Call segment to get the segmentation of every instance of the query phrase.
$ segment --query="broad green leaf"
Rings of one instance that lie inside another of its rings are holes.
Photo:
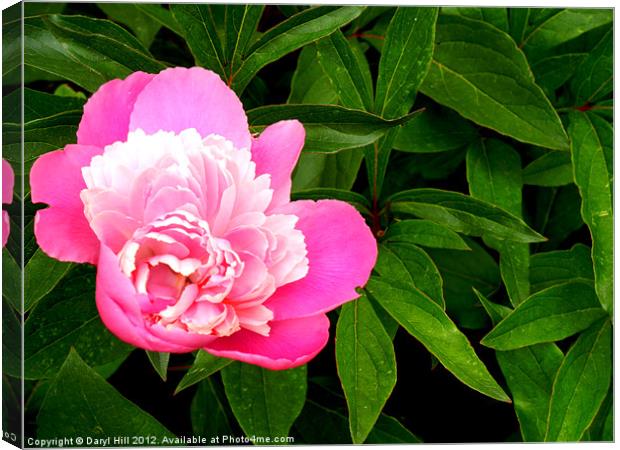
[[[393,120],[387,120],[373,114],[336,105],[273,105],[256,108],[247,112],[249,122],[252,127],[260,128],[281,120],[296,119],[303,123],[306,131],[306,138],[304,148],[304,152],[311,152],[328,153],[367,145],[372,143],[392,128],[402,124],[414,117],[418,112],[413,113]]]
[[[590,248],[582,244],[577,244],[569,250],[564,250],[540,253],[531,256],[530,263],[530,273],[531,289],[533,293],[554,285],[560,284],[571,281],[593,282],[594,277],[590,252]]]
[[[553,382],[564,356],[559,348],[553,343],[545,343],[508,351],[497,351],[496,356],[509,388],[520,425],[522,437],[525,442],[543,442],[545,435]]]
[[[589,227],[592,238],[592,259],[594,263],[595,283],[597,293],[601,304],[611,315],[613,308],[613,226],[612,197],[610,182],[611,169],[608,165],[606,151],[609,145],[605,140],[608,136],[601,133],[608,124],[602,119],[597,116],[580,113],[572,113],[569,117],[569,132],[571,139],[571,151],[575,181],[582,197],[581,214],[584,221]]]
[[[486,316],[479,306],[477,298],[472,290],[473,287],[486,295],[490,295],[497,290],[500,284],[500,275],[497,263],[490,254],[481,246],[472,240],[466,239],[466,243],[472,251],[459,251],[443,249],[428,249],[427,253],[431,256],[439,270],[444,281],[444,293],[448,314],[462,327],[477,329],[481,328],[487,324]]]
[[[386,414],[381,414],[365,442],[367,444],[402,444],[421,443],[422,441],[412,433],[395,418]]]
[[[548,288],[534,294],[522,303],[481,340],[481,344],[499,350],[510,350],[540,343],[557,341],[573,335],[587,328],[594,322],[605,315],[597,300],[595,292],[591,285],[583,282],[570,282]]]
[[[461,250],[470,250],[470,248],[464,240],[456,233],[450,229],[442,225],[427,220],[417,219],[396,221],[388,227],[385,236],[385,240],[389,242],[404,242],[428,247]]]
[[[522,218],[522,190],[521,161],[518,153],[510,146],[498,140],[488,139],[473,142],[468,148],[467,157],[467,178],[470,192],[472,196],[488,202],[509,212],[517,217]],[[489,238],[484,242],[500,252],[500,272],[512,304],[516,305],[522,302],[529,294],[529,248],[528,244],[500,240]]]
[[[611,28],[599,43],[592,51],[581,65],[579,65],[573,78],[570,85],[571,90],[575,98],[575,104],[578,105],[595,102],[606,95],[613,90],[613,31]]]
[[[508,8],[480,7],[441,7],[441,14],[454,14],[461,15],[468,18],[486,22],[507,33],[509,28],[508,17]]]
[[[523,170],[523,184],[552,187],[573,183],[573,169],[571,161],[571,154],[564,152],[551,151],[544,154],[526,166]]]
[[[39,301],[26,320],[24,327],[24,378],[29,379],[49,378],[55,375],[72,348],[74,348],[82,354],[87,364],[97,366],[116,360],[130,352],[133,348],[119,340],[108,331],[101,321],[95,302],[95,272],[91,267],[81,266],[74,269],[47,295]]]
[[[24,310],[28,311],[42,298],[50,292],[63,278],[72,268],[74,264],[59,261],[49,257],[39,248],[26,265],[24,276]]]
[[[21,283],[22,275],[20,266],[6,248],[2,248],[2,294],[15,311],[22,311],[21,290]]]
[[[156,35],[161,27],[161,23],[155,20],[150,16],[143,12],[134,5],[130,4],[108,3],[100,3],[96,5],[104,11],[109,18],[116,21],[127,25],[145,47],[149,47],[152,43]]]
[[[42,438],[56,438],[60,436],[71,438],[81,437],[104,438],[123,436],[153,436],[157,443],[164,437],[170,438],[175,436],[153,417],[125,398],[82,360],[76,351],[72,349],[58,372],[47,393],[37,419],[37,437]]]
[[[460,332],[456,326],[439,306],[419,291],[405,288],[388,280],[371,277],[366,287],[367,291],[413,336],[417,339],[451,372],[461,381],[472,388],[495,399],[502,401],[509,401],[508,397],[492,377],[482,362],[475,353],[465,335]]]
[[[535,144],[544,147],[564,150],[568,148],[567,138],[558,116],[549,101],[534,81],[533,76],[523,53],[515,47],[514,41],[506,34],[489,24],[455,15],[442,15],[438,18],[435,50],[430,70],[419,90],[439,103],[454,109],[465,118],[523,142]]]
[[[446,226],[458,232],[474,236],[493,237],[502,240],[510,240],[523,243],[544,241],[546,239],[529,227],[519,218],[487,202],[460,193],[427,188],[423,188],[400,192],[390,197],[391,208],[393,212],[411,214]]]
[[[250,436],[278,437],[287,436],[293,423],[302,410],[306,398],[307,382],[306,376],[307,368],[303,366],[293,369],[274,371],[245,363],[235,362],[224,368],[221,372],[226,394],[233,412],[244,432]]]
[[[440,274],[432,259],[421,249],[413,244],[401,242],[380,244],[378,259],[374,269],[381,277],[385,277],[404,285],[408,285],[427,296],[445,310],[445,304],[442,288],[443,282]]]
[[[398,7],[390,22],[385,38],[385,45],[380,59],[378,72],[375,103],[375,110],[380,116],[388,118],[398,117],[408,112],[412,105],[419,86],[427,73],[433,52],[433,46],[438,9],[427,7]]]
[[[119,26],[110,21],[79,16],[46,15],[42,16],[29,17],[24,20],[24,66],[45,71],[71,81],[91,92],[96,90],[100,85],[114,78],[124,78],[133,72],[141,70],[147,72],[156,73],[165,68],[163,64],[155,60],[136,38]]]
[[[347,401],[349,416],[350,431],[354,443],[360,444],[364,442],[378,418],[396,383],[396,361],[392,341],[375,313],[370,301],[364,295],[355,301],[343,305],[338,320],[336,335],[336,358],[338,373]]]
[[[146,351],[146,354],[150,362],[157,373],[164,382],[167,380],[167,374],[169,361],[170,357],[170,353],[164,352],[158,352]]]
[[[508,8],[509,33],[511,37],[512,36],[515,42],[518,43],[522,42],[528,25],[530,13],[531,12],[530,8]]]
[[[394,148],[405,152],[422,153],[433,153],[457,149],[466,145],[476,138],[477,134],[476,129],[454,111],[448,109],[432,106],[427,108],[420,114],[402,126],[399,131],[394,143]]]
[[[247,56],[231,77],[232,87],[237,93],[241,93],[260,69],[266,65],[279,59],[289,53],[330,34],[359,16],[365,7],[351,6],[338,7],[326,6],[319,6],[304,10],[282,22],[264,33],[247,51]]]
[[[341,189],[325,188],[315,188],[317,189],[300,190],[293,193],[291,197],[295,200],[300,200],[307,199],[311,200],[332,199],[340,200],[348,203],[352,205],[362,213],[369,215],[370,213],[370,206],[368,200],[363,196],[355,192]]]
[[[544,441],[578,441],[595,417],[606,395],[611,382],[612,366],[612,331],[609,319],[594,324],[578,338],[566,355],[559,369],[553,385],[553,390],[550,406],[547,432]]]
[[[372,86],[368,66],[361,64],[360,60],[356,55],[350,43],[338,29],[329,36],[317,41],[316,46],[318,61],[321,65],[343,105],[350,108],[370,111],[372,107]]]
[[[205,437],[231,435],[232,429],[229,418],[229,409],[227,405],[226,398],[222,387],[212,379],[206,379],[200,383],[192,401],[190,411],[192,423],[192,429],[194,434]]]
[[[181,380],[176,388],[175,393],[176,394],[189,387],[207,378],[216,373],[233,362],[233,360],[212,355],[204,350],[199,350],[192,366]]]
[[[557,9],[550,13],[541,21],[528,29],[525,34],[523,41],[517,42],[526,54],[530,61],[537,61],[555,47],[579,36],[588,31],[613,21],[613,10],[607,9],[565,8],[567,9]]]

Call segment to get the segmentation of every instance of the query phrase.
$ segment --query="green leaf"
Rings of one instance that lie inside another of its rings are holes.
[[[147,72],[156,73],[165,68],[163,64],[155,60],[136,38],[119,26],[110,21],[79,16],[46,15],[24,18],[24,63],[26,67],[39,69],[69,80],[92,92],[102,84],[114,78],[124,78],[133,72],[141,70]]]
[[[420,89],[423,93],[439,103],[454,109],[465,118],[518,140],[550,148],[564,150],[568,148],[567,138],[558,116],[547,98],[535,83],[525,57],[508,35],[486,23],[453,15],[440,15],[437,26],[435,50],[431,67]]]
[[[397,119],[387,120],[373,114],[336,105],[289,105],[273,105],[256,108],[247,112],[249,122],[252,127],[263,127],[281,120],[296,119],[303,123],[306,131],[306,138],[304,148],[304,152],[312,152],[327,153],[364,146],[372,143],[382,136],[390,129],[406,122],[414,117],[419,112],[415,112]]]
[[[87,364],[97,366],[117,360],[132,351],[132,347],[120,341],[107,330],[101,321],[95,302],[95,277],[94,269],[83,265],[74,269],[47,295],[39,301],[26,320],[24,327],[24,378],[29,379],[49,378],[55,375],[72,348],[74,348],[82,354]]]
[[[545,343],[508,351],[500,351],[496,353],[498,362],[508,385],[520,425],[522,437],[525,442],[540,442],[544,440],[553,382],[564,355],[556,345],[551,343]]]
[[[339,96],[327,75],[320,64],[316,64],[317,58],[317,50],[315,44],[309,44],[302,49],[298,58],[297,66],[291,81],[290,93],[287,102],[291,104],[338,104]]]
[[[442,288],[443,282],[438,270],[433,261],[423,250],[412,243],[396,243],[380,244],[379,255],[374,270],[381,276],[418,290],[438,304],[444,310],[445,304]]]
[[[552,53],[550,56],[542,58],[531,66],[532,71],[537,84],[544,89],[547,94],[550,95],[572,77],[575,71],[583,62],[586,59],[587,53],[572,53],[558,54]]]
[[[486,22],[505,32],[508,32],[509,25],[508,20],[508,8],[482,7],[441,7],[441,14],[454,14],[461,15],[468,18]]]
[[[387,133],[383,138],[377,140],[364,148],[364,156],[367,172],[368,182],[371,192],[373,203],[377,204],[381,195],[386,174],[394,141],[398,132],[398,128],[394,128]]]
[[[466,239],[466,243],[472,251],[459,251],[443,249],[427,249],[428,253],[434,261],[439,270],[444,281],[444,291],[447,313],[462,327],[477,329],[484,327],[488,321],[480,306],[477,298],[471,288],[475,288],[485,295],[489,295],[496,291],[500,284],[500,275],[497,264],[491,255],[481,246],[472,240]]]
[[[24,283],[24,310],[28,311],[42,298],[50,292],[64,277],[72,268],[74,264],[59,261],[48,257],[41,249],[38,249],[25,266]]]
[[[340,200],[348,203],[355,207],[363,214],[370,215],[370,206],[367,199],[365,197],[358,193],[341,189],[325,188],[316,188],[314,189],[300,190],[293,193],[291,197],[295,200],[300,200],[307,199],[311,200],[332,199]]]
[[[417,339],[451,372],[461,381],[472,388],[492,398],[502,401],[510,401],[504,392],[491,376],[482,362],[475,353],[467,339],[439,306],[417,290],[405,289],[395,283],[391,283],[387,280],[371,277],[366,287],[367,291],[413,336]]]
[[[553,385],[553,390],[550,405],[548,425],[545,441],[578,441],[595,417],[606,395],[611,382],[612,366],[612,331],[609,319],[596,323],[581,335],[566,355],[559,369]]]
[[[581,202],[581,199],[576,185],[571,184],[555,188],[543,189],[538,189],[538,195],[535,202],[535,228],[549,238],[549,242],[544,244],[542,248],[549,250],[553,250],[557,248],[560,243],[575,231],[581,228],[584,224],[579,211]]]
[[[459,250],[471,250],[467,244],[457,233],[442,225],[426,220],[416,219],[396,221],[387,228],[384,239],[389,242],[404,242],[434,248],[441,248]]]
[[[226,41],[225,52],[229,67],[229,72],[232,76],[234,69],[241,65],[242,61],[246,54],[246,51],[257,31],[258,25],[263,13],[265,5],[225,5],[225,31]]]
[[[510,240],[524,243],[545,241],[543,237],[529,227],[519,218],[491,204],[460,193],[427,188],[423,188],[400,192],[390,197],[392,212],[411,214],[447,226],[455,231],[469,235],[492,237],[502,240]]]
[[[247,56],[232,77],[232,87],[237,93],[241,93],[260,69],[266,65],[279,59],[289,53],[332,33],[361,14],[365,7],[351,6],[338,7],[326,6],[319,6],[306,9],[296,14],[267,31],[247,51]]]
[[[158,352],[146,351],[146,354],[150,362],[157,373],[164,382],[167,380],[167,374],[169,361],[170,357],[170,353],[164,352]]]
[[[594,277],[590,252],[590,248],[582,244],[577,244],[569,250],[564,250],[540,253],[531,256],[530,263],[530,271],[531,289],[533,293],[555,285],[571,281],[593,282]]]
[[[200,383],[192,401],[190,411],[192,423],[192,431],[197,435],[206,437],[231,435],[233,431],[229,419],[229,410],[224,392],[222,387],[212,379],[206,379]]]
[[[2,248],[2,294],[15,311],[22,311],[21,290],[21,285],[22,273],[19,265],[6,248]]]
[[[471,195],[503,209],[520,218],[522,217],[522,190],[521,161],[518,153],[510,146],[498,140],[492,139],[474,141],[468,148],[467,157],[467,178]],[[500,252],[500,272],[512,304],[516,305],[522,302],[529,294],[529,246],[525,244],[488,238],[484,242]]]
[[[613,90],[613,31],[611,28],[588,56],[583,63],[578,66],[570,85],[571,90],[575,98],[575,105],[581,105],[595,102],[599,99],[603,98]]]
[[[306,379],[307,367],[303,366],[293,369],[273,371],[249,364],[235,362],[225,367],[221,372],[227,398],[234,414],[244,432],[249,436],[279,437],[288,435],[293,423],[302,410],[306,397],[307,383]]]
[[[76,351],[72,348],[49,389],[37,418],[37,438],[56,438],[60,436],[68,438],[85,437],[102,439],[123,436],[153,436],[156,444],[162,438],[175,436],[153,417],[125,398],[82,360]],[[112,442],[106,443],[102,442],[98,444],[112,446]]]
[[[535,25],[530,27],[525,34],[523,41],[519,42],[519,47],[523,49],[530,61],[537,61],[551,50],[559,45],[577,37],[588,31],[613,21],[613,13],[611,9],[602,9],[568,8],[554,10],[541,21]]]
[[[492,302],[489,300],[474,287],[472,287],[473,290],[492,322],[494,326],[507,316],[514,310],[506,306]]]
[[[174,393],[177,394],[183,390],[207,378],[216,373],[233,362],[233,360],[215,356],[203,350],[199,350],[192,366],[181,380],[178,385]]]
[[[564,152],[551,151],[544,154],[526,166],[523,170],[523,180],[524,184],[550,187],[559,186],[573,183],[573,169],[571,161],[571,154]]]
[[[10,375],[16,379],[22,380],[22,362],[23,358],[22,347],[22,337],[23,323],[21,314],[17,314],[20,308],[16,309],[6,301],[6,296],[3,296],[2,309],[2,373]]]
[[[398,443],[402,444],[421,443],[422,441],[412,433],[395,418],[386,414],[381,414],[375,425],[365,442],[367,444],[387,444]]]
[[[156,4],[151,4],[135,3],[134,7],[143,13],[178,35],[182,37],[183,33],[182,29],[173,17],[169,9],[165,9],[162,5]]]
[[[585,329],[605,315],[598,302],[594,291],[590,284],[579,282],[571,282],[550,287],[531,296],[521,304],[482,339],[481,344],[499,350],[510,350],[540,343],[558,341]]]
[[[595,441],[613,441],[613,402],[614,398],[613,393],[613,386],[611,386],[604,401],[592,423],[585,434],[590,434],[590,440]]]
[[[453,110],[432,106],[402,126],[399,131],[394,143],[394,148],[405,152],[422,153],[429,153],[442,152],[457,149],[466,145],[476,138],[477,130]]]
[[[370,74],[367,63],[364,66],[356,55],[350,43],[338,29],[327,37],[317,41],[316,48],[318,60],[344,106],[351,108],[370,111],[372,107],[372,99],[373,95]]]
[[[350,431],[354,443],[360,444],[364,442],[378,418],[396,383],[396,361],[392,341],[375,313],[369,300],[363,295],[355,301],[343,305],[339,316],[336,334],[336,358],[338,373],[347,401],[349,416]]]
[[[413,104],[417,90],[428,71],[433,51],[433,46],[438,9],[434,8],[398,7],[388,27],[385,39],[385,43],[379,64],[375,103],[375,110],[380,116],[388,118],[398,117],[408,112]]]
[[[130,4],[106,3],[100,3],[96,5],[104,11],[109,18],[126,25],[131,29],[144,46],[148,48],[152,43],[161,26],[159,22],[154,20],[134,5]]]
[[[610,147],[606,139],[612,136],[603,133],[610,127],[605,121],[597,116],[580,113],[572,113],[569,117],[569,132],[571,139],[571,151],[575,180],[582,198],[581,214],[584,221],[589,227],[592,238],[592,259],[594,263],[595,283],[597,293],[601,304],[611,315],[613,308],[613,225],[612,196],[610,183],[611,169],[608,165],[606,151]]]

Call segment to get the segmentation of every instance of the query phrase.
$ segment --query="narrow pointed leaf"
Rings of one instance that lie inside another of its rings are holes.
[[[602,134],[598,127],[604,128],[604,120],[594,115],[579,113],[574,113],[569,116],[570,123],[569,132],[571,139],[571,151],[575,180],[582,198],[581,213],[584,222],[588,225],[592,238],[592,259],[594,263],[594,268],[596,289],[601,305],[611,314],[613,310],[613,220],[610,173],[605,152],[609,145],[603,140],[609,136]]]
[[[369,300],[364,296],[343,306],[339,316],[336,334],[336,358],[338,373],[347,400],[350,431],[354,443],[363,443],[372,429],[380,414],[396,383],[396,361],[392,341],[375,313]]]
[[[163,381],[166,381],[167,377],[168,366],[170,357],[170,353],[164,352],[158,352],[146,351],[147,356],[150,362],[157,373]]]
[[[549,187],[566,185],[574,182],[573,175],[573,169],[571,161],[571,154],[564,152],[554,152],[546,153],[532,162],[523,169],[523,180],[524,184]]]
[[[570,85],[571,90],[575,97],[575,105],[581,105],[588,103],[592,103],[605,96],[613,89],[613,31],[611,28],[583,62],[579,65]]]
[[[229,435],[233,432],[229,418],[229,410],[222,387],[213,380],[207,379],[200,383],[192,401],[190,412],[192,421],[192,430],[196,435],[205,436],[218,436]]]
[[[498,350],[509,350],[545,342],[551,342],[561,340],[587,328],[591,324],[605,315],[605,311],[601,309],[593,289],[590,284],[579,282],[571,282],[560,285],[550,287],[531,296],[517,307],[512,313],[503,320],[489,333],[484,337],[481,343]]]
[[[207,378],[233,362],[232,360],[215,356],[203,350],[199,350],[192,366],[181,380],[175,391],[176,394],[189,387]]]
[[[406,113],[411,108],[418,88],[427,73],[433,52],[433,45],[435,34],[435,23],[437,19],[438,8],[398,7],[388,27],[385,39],[385,43],[379,64],[375,104],[375,111],[383,117],[389,118],[398,117]]]
[[[447,226],[455,231],[474,236],[486,236],[501,239],[527,243],[545,241],[543,237],[529,227],[519,218],[489,203],[460,193],[427,188],[423,188],[400,192],[390,197],[392,211],[411,214]]]
[[[460,250],[471,250],[467,244],[457,233],[442,225],[427,220],[417,219],[410,220],[404,220],[393,223],[387,230],[385,236],[385,240],[389,242],[406,242],[417,245],[436,248],[440,248]]]
[[[366,287],[367,291],[413,336],[417,339],[451,372],[461,381],[472,388],[484,394],[501,401],[510,401],[506,394],[492,377],[482,362],[475,353],[467,339],[439,306],[419,291],[407,289],[383,279],[372,277]]]
[[[532,292],[536,292],[554,285],[560,284],[571,281],[593,282],[594,276],[590,252],[590,248],[582,244],[577,244],[569,250],[562,250],[550,252],[538,253],[531,256],[530,265],[530,276]]]
[[[545,441],[576,441],[580,439],[595,417],[606,395],[611,382],[612,366],[612,331],[609,319],[596,323],[581,335],[566,355],[559,369],[554,382],[549,414],[548,427]]]

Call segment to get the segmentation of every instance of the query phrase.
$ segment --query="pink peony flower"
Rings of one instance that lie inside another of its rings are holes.
[[[14,174],[11,165],[6,160],[2,159],[2,204],[10,204],[13,198],[14,182]],[[7,211],[2,211],[2,248],[6,245],[10,231],[10,225],[9,216]]]
[[[187,352],[202,348],[215,355],[240,360],[272,369],[285,369],[306,363],[322,349],[329,338],[329,321],[324,313],[358,297],[355,288],[365,285],[377,256],[376,242],[360,214],[351,206],[341,201],[290,201],[291,175],[306,137],[302,124],[293,119],[268,126],[258,138],[251,136],[241,102],[215,73],[199,68],[172,68],[155,75],[137,72],[124,79],[105,83],[88,101],[77,133],[78,143],[44,155],[35,162],[30,175],[33,201],[50,204],[36,213],[35,232],[40,247],[49,255],[61,260],[97,264],[97,305],[103,322],[119,339],[148,350],[166,352]]]

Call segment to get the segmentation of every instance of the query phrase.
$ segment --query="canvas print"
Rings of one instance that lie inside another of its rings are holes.
[[[609,8],[548,8],[188,3],[25,2],[3,10],[2,239],[2,431],[5,442],[25,448],[438,443],[613,441],[613,10]]]

